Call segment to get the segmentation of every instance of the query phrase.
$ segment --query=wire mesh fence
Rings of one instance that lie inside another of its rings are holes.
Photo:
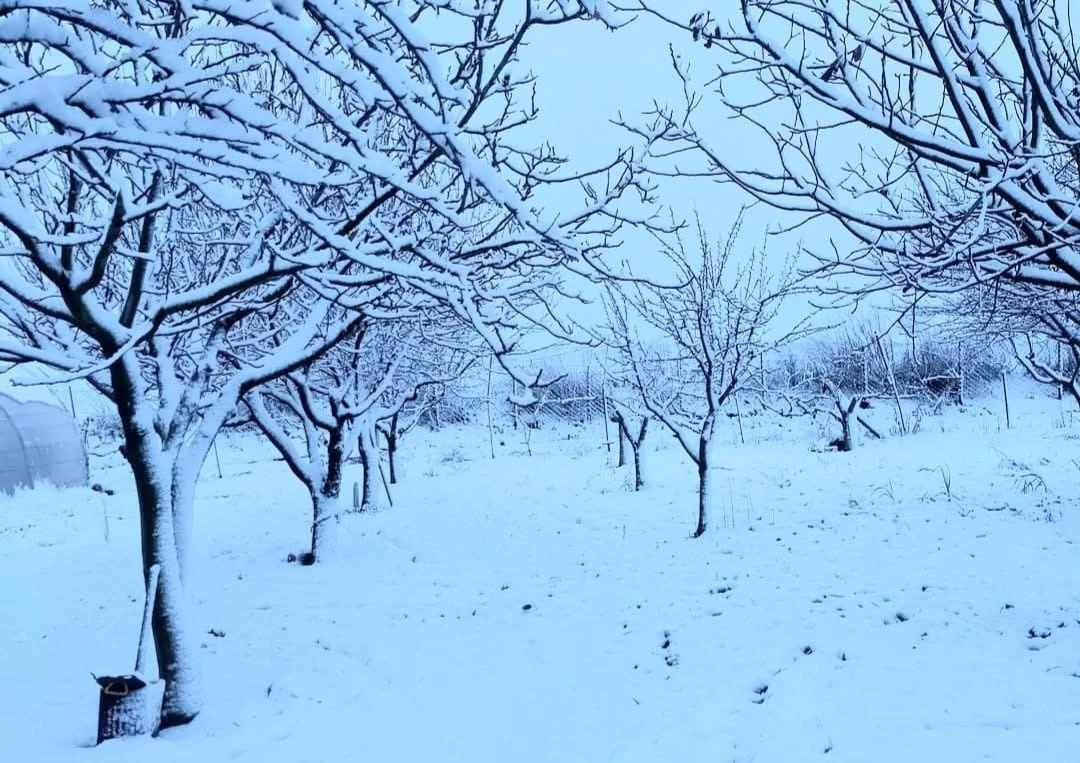
[[[757,358],[755,368],[748,369],[741,411],[732,415],[757,415],[769,394],[814,397],[829,394],[823,385],[826,380],[847,395],[894,400],[900,399],[932,409],[947,405],[960,405],[1000,386],[1008,363],[1004,349],[973,339],[930,339],[914,342],[903,336],[863,337],[848,333],[819,339],[792,351],[776,351]],[[576,348],[562,353],[549,353],[522,366],[541,381],[528,396],[524,387],[491,359],[475,365],[464,377],[446,386],[438,401],[423,420],[429,426],[471,422],[518,428],[543,428],[560,422],[580,425],[609,421],[612,411],[611,396],[619,391],[601,351],[591,354]]]
[[[802,387],[820,385],[826,380],[848,394],[869,398],[897,396],[935,402],[959,404],[986,391],[991,385],[999,382],[1008,365],[1001,348],[975,339],[951,339],[931,338],[916,342],[907,337],[882,336],[847,333],[820,339],[792,352],[761,360],[759,388],[796,390]]]

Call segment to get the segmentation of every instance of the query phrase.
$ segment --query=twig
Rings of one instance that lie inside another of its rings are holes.
[[[877,431],[860,416],[856,415],[856,419],[874,438],[879,439],[883,439],[882,435]]]

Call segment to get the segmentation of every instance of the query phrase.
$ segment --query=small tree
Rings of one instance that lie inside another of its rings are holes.
[[[787,275],[772,279],[765,271],[762,253],[754,252],[742,262],[736,261],[735,246],[741,221],[737,221],[725,241],[719,247],[710,244],[699,221],[697,230],[699,251],[696,257],[688,253],[681,239],[663,249],[673,264],[679,285],[672,287],[642,284],[609,293],[608,306],[614,346],[621,352],[622,373],[639,397],[646,412],[669,429],[698,470],[698,510],[694,538],[702,535],[708,527],[712,492],[715,440],[723,407],[748,381],[763,353],[796,336],[803,322],[775,337],[769,333],[783,299],[791,293],[794,284]],[[640,340],[639,323],[658,334],[663,344],[646,344]]]
[[[823,379],[823,390],[829,394],[833,407],[828,413],[841,425],[841,436],[833,441],[837,450],[843,452],[851,452],[854,448],[854,442],[852,422],[853,417],[874,437],[880,439],[880,434],[855,412],[868,405],[865,397],[857,395],[851,395],[846,401],[840,389],[828,379]]]
[[[630,412],[617,402],[611,401],[611,405],[614,410],[610,420],[617,425],[619,436],[619,455],[618,466],[622,467],[625,462],[625,445],[629,445],[633,459],[634,491],[640,491],[645,487],[645,483],[642,459],[642,447],[646,436],[649,419],[647,415],[638,417],[638,425],[632,429],[630,422],[633,416]]]
[[[467,361],[437,355],[425,344],[434,341],[434,337],[424,333],[421,320],[367,320],[363,321],[345,340],[315,360],[275,381],[253,389],[244,397],[249,411],[259,427],[311,495],[312,516],[310,552],[300,557],[304,563],[314,563],[332,552],[342,511],[340,504],[344,466],[355,445],[362,466],[360,511],[369,507],[375,499],[374,486],[380,459],[375,433],[378,422],[399,415],[404,405],[426,386],[459,377]]]
[[[397,455],[402,437],[410,431],[430,412],[435,408],[444,397],[446,386],[455,381],[475,362],[475,356],[464,356],[455,364],[440,366],[440,378],[428,379],[413,382],[413,390],[401,398],[401,407],[376,424],[377,432],[382,435],[386,446],[389,485],[398,484]]]

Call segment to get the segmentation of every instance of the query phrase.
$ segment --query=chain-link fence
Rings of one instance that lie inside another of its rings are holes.
[[[904,397],[945,404],[960,404],[985,392],[990,385],[998,382],[1009,364],[1002,348],[972,338],[955,339],[930,336],[924,339],[889,334],[879,336],[867,331],[851,331],[818,338],[793,351],[762,361],[761,384],[762,388],[794,390],[814,385],[819,386],[826,380],[848,394],[866,397]]]
[[[775,419],[767,414],[783,409],[785,398],[791,404],[790,414],[831,409],[832,387],[848,399],[853,396],[886,403],[873,409],[886,415],[882,431],[912,431],[920,417],[940,413],[945,407],[967,405],[988,394],[999,395],[1007,373],[1021,372],[1011,347],[979,336],[924,332],[916,336],[896,328],[882,334],[865,326],[813,336],[797,346],[760,355],[744,375],[744,392],[736,396],[723,414],[740,427]],[[557,424],[596,427],[598,440],[614,441],[610,399],[632,393],[627,389],[617,389],[603,350],[572,349],[514,361],[516,369],[530,379],[539,375],[540,385],[530,394],[491,358],[475,364],[463,378],[445,386],[442,396],[424,420],[430,426],[469,422],[501,429],[545,429]],[[686,379],[657,377],[656,384],[683,385]],[[888,421],[887,411],[894,411],[897,422]]]
[[[560,353],[553,352],[515,363],[522,374],[531,379],[540,379],[535,388],[528,390],[491,357],[473,366],[461,378],[442,386],[428,410],[423,415],[422,424],[433,427],[458,423],[490,421],[500,426],[541,427],[558,422],[582,424],[603,419],[607,414],[606,398],[609,383],[602,361],[573,348]]]

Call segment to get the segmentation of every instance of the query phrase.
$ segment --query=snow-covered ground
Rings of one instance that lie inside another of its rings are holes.
[[[194,590],[207,702],[196,723],[152,739],[124,740],[93,748],[98,688],[89,674],[130,671],[142,606],[134,496],[116,457],[96,458],[93,480],[118,491],[110,497],[88,490],[33,490],[0,500],[0,739],[13,760],[581,762],[628,761],[1069,761],[1080,747],[1080,423],[1042,391],[1013,394],[1013,429],[1005,431],[996,399],[922,419],[919,434],[867,443],[851,455],[811,451],[819,433],[804,422],[747,421],[746,446],[738,446],[733,422],[722,450],[713,528],[700,540],[689,539],[695,516],[693,469],[659,427],[647,439],[649,487],[635,495],[603,445],[603,424],[532,431],[529,457],[520,431],[498,433],[493,461],[485,427],[409,433],[401,452],[403,478],[389,510],[347,520],[336,561],[306,569],[284,560],[306,544],[308,508],[303,490],[262,444],[241,438],[221,443],[221,478],[212,456],[199,489]]]

